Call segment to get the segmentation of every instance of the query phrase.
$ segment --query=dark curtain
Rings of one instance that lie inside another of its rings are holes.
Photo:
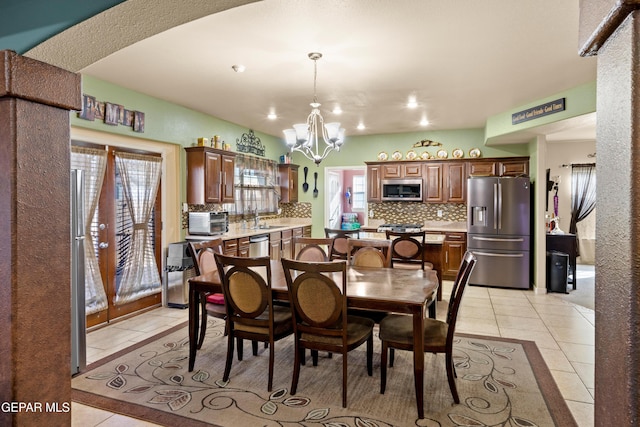
[[[569,233],[573,234],[577,234],[577,223],[586,218],[593,210],[596,204],[596,171],[595,164],[574,164],[572,167],[572,192],[571,217]]]

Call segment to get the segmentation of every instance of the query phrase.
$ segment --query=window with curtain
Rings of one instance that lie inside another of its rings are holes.
[[[242,217],[249,217],[255,214],[257,209],[258,214],[273,214],[277,212],[280,196],[278,178],[278,163],[272,160],[241,154],[235,156],[234,182],[235,186],[235,203],[223,205],[223,209],[228,211],[231,216]]]
[[[161,281],[154,252],[152,216],[160,181],[162,160],[160,157],[121,152],[116,152],[116,179],[120,182],[123,194],[117,196],[119,200],[117,209],[121,211],[118,217],[117,232],[119,241],[118,245],[119,249],[116,272],[116,292],[114,305],[126,304],[161,291]]]
[[[71,146],[71,168],[84,171],[84,213],[85,235],[84,255],[85,259],[85,310],[88,315],[107,309],[107,298],[102,278],[100,272],[98,257],[98,243],[97,239],[98,233],[96,216],[107,160],[107,154],[105,150],[83,147]]]
[[[577,235],[577,224],[589,216],[595,208],[596,202],[596,169],[595,164],[573,164],[571,176],[572,181],[571,214],[569,233]]]

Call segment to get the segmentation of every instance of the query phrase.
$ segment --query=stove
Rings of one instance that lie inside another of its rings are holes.
[[[383,224],[378,227],[377,231],[380,232],[390,231],[397,232],[417,232],[422,231],[422,224],[415,224],[393,223],[389,224]]]

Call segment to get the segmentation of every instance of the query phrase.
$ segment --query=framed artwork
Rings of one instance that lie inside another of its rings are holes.
[[[134,117],[133,128],[134,132],[138,132],[142,133],[144,132],[145,118],[145,113],[137,111],[134,112]]]
[[[94,111],[94,118],[97,120],[104,120],[105,108],[105,102],[100,102],[96,101]]]
[[[114,104],[109,102],[105,102],[104,119],[104,123],[110,125],[117,126],[119,118],[119,110],[120,106],[118,104]]]
[[[78,116],[79,118],[91,121],[93,121],[95,117],[95,110],[96,98],[85,94],[83,94],[82,105],[82,109]]]
[[[121,110],[123,114],[122,123],[122,125],[131,127],[133,126],[134,116],[134,111],[132,110],[124,109],[124,108]]]

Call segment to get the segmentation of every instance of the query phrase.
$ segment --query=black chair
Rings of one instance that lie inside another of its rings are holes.
[[[460,403],[455,382],[456,375],[453,360],[453,343],[456,321],[464,291],[476,262],[476,258],[471,252],[467,251],[459,268],[450,297],[446,322],[433,319],[424,319],[424,352],[445,353],[446,363],[446,370],[450,389],[455,403]],[[396,349],[413,351],[413,321],[412,316],[393,314],[383,319],[379,326],[379,336],[382,342],[381,361],[381,394],[384,394],[386,387],[387,363],[387,356],[389,349]],[[393,367],[393,353],[389,365]]]

